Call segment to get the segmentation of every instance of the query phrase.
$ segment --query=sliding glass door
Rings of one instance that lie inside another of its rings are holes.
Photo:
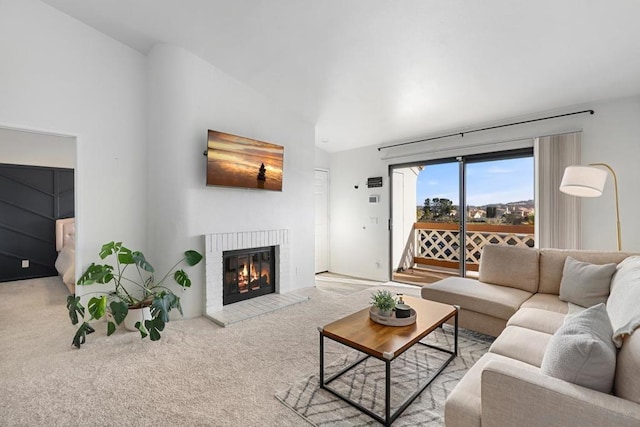
[[[534,213],[533,206],[534,190],[533,153],[531,149],[445,159],[408,165],[392,165],[392,268],[395,280],[422,283],[437,280],[448,275],[473,276],[478,270],[481,249],[487,243],[499,243],[533,247],[533,229]],[[413,225],[406,212],[414,209]],[[401,178],[402,186],[397,182]]]

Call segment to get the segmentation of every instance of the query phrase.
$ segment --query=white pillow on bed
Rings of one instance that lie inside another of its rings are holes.
[[[75,247],[75,222],[71,222],[63,224],[63,247],[70,246]]]
[[[64,276],[72,267],[75,271],[75,249],[71,246],[65,246],[59,253],[55,263],[55,267],[61,276]]]
[[[55,224],[56,232],[56,251],[60,252],[63,247],[70,245],[75,247],[75,218],[67,218],[65,219],[60,219],[56,220]]]
[[[75,263],[72,263],[71,265],[63,275],[62,278],[63,282],[68,285],[74,285],[75,283]]]

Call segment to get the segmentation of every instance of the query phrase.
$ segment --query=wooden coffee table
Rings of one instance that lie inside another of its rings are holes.
[[[405,302],[415,309],[417,314],[416,324],[400,327],[380,325],[369,318],[369,307],[319,328],[320,336],[320,387],[330,392],[386,426],[390,425],[444,369],[458,354],[458,306],[453,306],[414,297],[404,296]],[[391,362],[417,343],[450,354],[446,361],[427,379],[426,383],[405,400],[395,412],[391,413],[390,405],[391,387]],[[375,413],[327,386],[334,380],[361,363],[370,356],[385,362],[385,412],[384,416]],[[367,355],[328,378],[324,377],[324,338],[328,338],[366,354]],[[454,316],[454,350],[446,349],[420,342],[426,336]]]

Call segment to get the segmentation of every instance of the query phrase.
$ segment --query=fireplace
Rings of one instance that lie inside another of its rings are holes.
[[[226,251],[223,252],[223,305],[226,305],[275,292],[275,246]]]
[[[275,258],[274,256],[273,284],[275,294],[286,293],[291,289],[290,264],[290,232],[286,229],[274,229],[269,230],[230,232],[217,233],[205,235],[206,287],[205,295],[206,315],[214,317],[223,310],[224,276],[224,253],[229,252],[254,248],[274,247]],[[229,309],[234,305],[226,305],[224,308]]]

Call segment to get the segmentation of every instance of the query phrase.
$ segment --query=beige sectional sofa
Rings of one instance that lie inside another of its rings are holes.
[[[445,423],[447,427],[496,426],[512,427],[517,426],[640,426],[640,331],[626,337],[617,353],[613,393],[609,394],[583,387],[542,373],[541,366],[548,345],[553,335],[563,324],[568,313],[582,309],[559,299],[560,285],[566,258],[570,256],[576,260],[596,264],[619,263],[632,254],[617,252],[574,251],[551,249],[533,249],[508,246],[488,245],[483,249],[478,280],[466,278],[448,278],[422,288],[422,298],[461,306],[458,324],[462,327],[497,337],[490,349],[465,375],[449,396],[445,405]],[[637,305],[640,312],[640,300]]]

